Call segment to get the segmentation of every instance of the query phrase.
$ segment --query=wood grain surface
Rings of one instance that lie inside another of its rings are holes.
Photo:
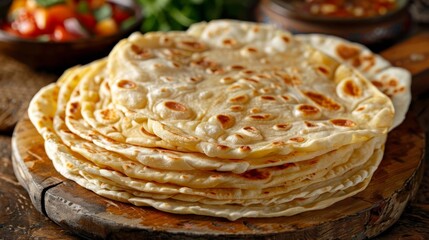
[[[10,158],[11,154],[11,137],[0,136],[0,221],[0,239],[10,240],[39,239],[62,239],[66,240],[77,239],[71,232],[66,230],[55,224],[48,218],[35,209],[29,197],[27,192],[18,182],[13,172],[12,166],[12,162]]]
[[[266,218],[246,218],[231,222],[225,219],[191,215],[178,215],[161,212],[151,208],[140,208],[103,198],[60,176],[55,170],[43,149],[43,140],[37,133],[28,118],[20,121],[14,133],[12,144],[13,157],[15,173],[22,185],[26,187],[36,208],[58,224],[82,236],[89,238],[125,238],[136,239],[144,236],[156,239],[182,239],[207,238],[242,239],[270,238],[305,239],[317,239],[348,238],[361,239],[377,235],[392,225],[401,215],[409,199],[416,194],[423,172],[420,168],[425,146],[424,134],[413,117],[408,117],[404,123],[389,134],[385,155],[381,165],[367,189],[358,195],[344,200],[326,209],[305,213],[290,217]]]
[[[38,90],[49,83],[54,81],[58,78],[57,74],[36,71],[4,55],[0,54],[0,132],[6,132],[12,130],[19,119],[20,119],[25,115],[29,101]]]

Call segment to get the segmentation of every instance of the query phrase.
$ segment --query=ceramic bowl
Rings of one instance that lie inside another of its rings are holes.
[[[335,17],[318,16],[298,11],[291,2],[296,0],[262,0],[258,8],[257,17],[259,21],[273,24],[295,33],[318,33],[334,35],[353,41],[362,43],[367,45],[376,44],[403,36],[410,29],[411,19],[408,10],[408,0],[397,0],[397,7],[393,10],[383,15],[368,17],[345,18]]]
[[[61,70],[77,64],[83,64],[96,59],[106,56],[118,41],[126,37],[133,32],[140,28],[142,19],[142,11],[136,1],[114,1],[115,4],[124,4],[124,7],[130,7],[133,11],[134,16],[137,20],[133,25],[126,29],[109,36],[98,36],[66,42],[55,42],[49,41],[45,42],[17,37],[0,30],[0,53],[7,55],[34,68],[52,70]]]

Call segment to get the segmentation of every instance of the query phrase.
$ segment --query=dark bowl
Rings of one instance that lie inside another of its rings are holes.
[[[291,0],[262,0],[258,8],[257,17],[259,21],[274,24],[294,33],[318,33],[334,35],[354,41],[369,45],[375,44],[394,39],[399,38],[404,35],[410,28],[411,19],[408,10],[409,0],[397,0],[397,8],[389,12],[384,15],[367,17],[349,17],[351,18],[318,16],[296,11]]]
[[[110,36],[99,36],[81,39],[75,41],[63,42],[53,42],[51,41],[45,42],[20,38],[9,34],[0,30],[0,52],[34,68],[46,70],[62,70],[77,64],[84,64],[96,59],[106,56],[117,42],[139,29],[142,19],[142,12],[140,6],[134,1],[110,1],[133,9],[134,15],[137,21],[133,25]]]

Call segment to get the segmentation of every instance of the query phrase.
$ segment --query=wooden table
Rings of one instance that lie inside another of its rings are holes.
[[[79,239],[71,233],[61,228],[40,213],[34,208],[26,191],[19,184],[13,172],[11,158],[11,127],[0,124],[0,239]],[[20,101],[11,101],[9,106],[14,106],[15,110],[9,117],[18,117],[23,114],[30,98],[40,87],[56,79],[59,75],[36,72],[0,54],[0,98],[5,97],[5,92],[11,96],[19,94]],[[416,77],[413,92],[420,94],[413,104],[413,111],[418,114],[423,125],[429,127],[429,92],[425,92],[429,85],[429,52],[417,52],[412,56],[401,54],[410,50],[405,48],[415,47],[417,51],[421,45],[429,44],[429,32],[409,40],[407,44],[392,48],[382,54],[392,60],[393,64],[401,66],[413,66],[410,70]],[[385,232],[380,235],[375,239],[429,239],[429,157],[426,157],[424,177],[420,188],[415,198],[409,205],[397,223]],[[13,84],[21,84],[21,88],[16,88]],[[429,144],[426,142],[426,149],[429,149]],[[408,61],[418,61],[412,64]],[[0,103],[0,117],[2,112]]]

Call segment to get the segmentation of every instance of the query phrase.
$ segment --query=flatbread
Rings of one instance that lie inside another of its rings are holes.
[[[344,65],[320,66],[329,57],[305,44],[296,41],[287,33],[271,26],[225,21],[215,21],[194,26],[186,33],[150,33],[143,35],[136,34],[118,44],[109,56],[107,70],[109,74],[108,80],[115,109],[91,109],[91,112],[120,110],[126,115],[110,126],[113,132],[124,137],[128,142],[127,131],[138,126],[169,143],[190,152],[200,152],[210,157],[240,159],[247,158],[259,158],[272,155],[285,155],[295,151],[310,152],[366,140],[376,135],[386,133],[393,120],[394,110],[390,100],[359,74]],[[186,51],[179,54],[182,62],[175,65],[175,60],[163,55],[167,49]],[[123,119],[130,119],[130,126],[124,129]],[[200,47],[195,49],[183,47],[184,43]],[[227,34],[243,34],[242,38],[233,38]],[[235,42],[234,46],[225,45],[225,39]],[[142,58],[142,52],[149,52],[147,59]],[[132,143],[145,146],[145,141]],[[140,139],[133,134],[131,139]]]
[[[118,43],[107,58],[67,70],[58,81],[40,90],[30,103],[29,112],[30,119],[45,141],[45,151],[59,173],[101,196],[139,206],[150,206],[163,211],[180,214],[194,214],[227,218],[233,220],[244,217],[265,217],[288,216],[329,206],[365,189],[382,158],[388,131],[392,128],[396,107],[403,113],[408,103],[393,105],[391,100],[405,99],[407,73],[395,68],[384,68],[384,60],[375,60],[374,64],[356,66],[362,73],[353,70],[354,62],[333,58],[308,44],[309,40],[298,39],[286,32],[267,25],[221,20],[193,25],[187,32],[179,32],[136,34]],[[373,76],[370,81],[364,76]]]
[[[411,74],[406,70],[402,68],[393,67],[389,62],[380,56],[371,52],[368,48],[363,45],[356,43],[352,43],[344,39],[334,36],[319,34],[304,34],[295,36],[297,39],[306,43],[312,44],[312,46],[325,53],[337,60],[346,64],[356,69],[372,82],[377,88],[388,96],[392,100],[395,110],[395,114],[394,121],[391,128],[392,129],[399,125],[404,120],[411,101]]]
[[[374,150],[370,158],[362,166],[329,181],[317,183],[309,186],[309,190],[303,188],[288,192],[287,197],[281,195],[277,198],[281,202],[277,202],[274,198],[270,198],[271,201],[253,199],[247,202],[234,200],[224,201],[208,198],[194,197],[183,194],[166,195],[162,192],[155,195],[140,191],[132,190],[132,181],[127,181],[126,186],[117,185],[117,182],[102,179],[110,174],[102,174],[109,169],[99,169],[100,176],[93,175],[96,171],[91,173],[85,172],[92,169],[83,166],[90,165],[96,169],[98,165],[93,165],[78,155],[61,142],[54,132],[52,117],[40,114],[38,118],[33,115],[32,120],[41,124],[36,126],[40,131],[45,133],[46,140],[45,145],[47,154],[53,161],[55,167],[60,173],[81,185],[103,196],[116,200],[133,203],[138,206],[152,206],[163,211],[184,214],[190,213],[211,216],[223,217],[233,220],[243,217],[262,217],[285,216],[296,214],[305,211],[326,207],[339,200],[363,190],[368,183],[371,176],[377,167],[382,157],[383,149]],[[42,113],[54,113],[53,108],[49,108],[55,99],[55,95],[58,91],[58,86],[52,84],[38,93],[31,103],[30,109]],[[260,201],[266,203],[260,205]],[[368,151],[362,150],[366,154]]]

